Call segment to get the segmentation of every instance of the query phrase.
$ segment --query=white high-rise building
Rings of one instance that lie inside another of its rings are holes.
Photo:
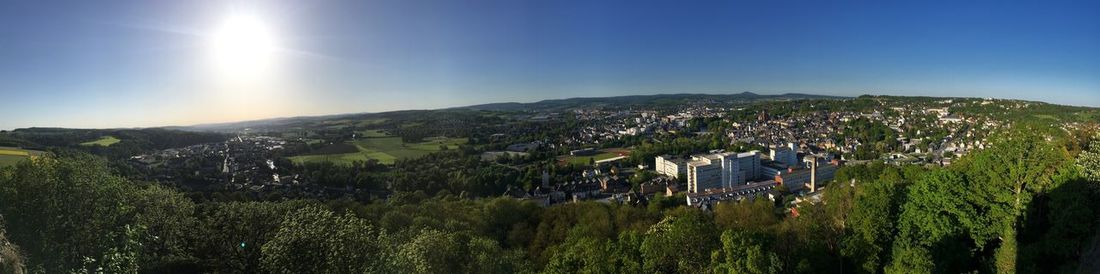
[[[674,178],[678,178],[687,171],[687,165],[685,159],[680,158],[667,155],[662,155],[655,158],[655,170],[657,173],[665,175]]]
[[[731,186],[738,185],[742,185],[749,181],[758,179],[762,173],[762,167],[760,161],[760,155],[759,151],[749,151],[751,152],[740,153],[736,155],[738,163],[738,174]]]
[[[771,148],[769,155],[772,160],[786,165],[789,167],[797,167],[799,163],[797,156],[797,150],[790,148],[794,145],[788,146],[779,146]]]
[[[742,162],[734,153],[717,153],[706,155],[693,157],[693,161],[687,163],[687,171],[688,191],[694,193],[700,192],[710,189],[736,186],[744,183],[744,173],[740,166]]]

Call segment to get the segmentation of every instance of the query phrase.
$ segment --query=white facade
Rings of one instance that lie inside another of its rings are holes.
[[[739,172],[731,185],[742,185],[751,180],[755,180],[759,178],[763,172],[760,160],[760,155],[759,151],[753,151],[742,153],[736,155],[737,159]]]
[[[800,165],[797,156],[797,150],[792,150],[789,146],[787,147],[778,147],[772,148],[769,155],[772,160],[786,165],[789,167],[794,167]]]
[[[741,161],[733,153],[720,153],[694,157],[692,162],[687,163],[687,171],[688,191],[694,193],[702,192],[708,189],[731,187],[736,185],[743,184],[743,172],[740,166]]]
[[[687,166],[685,160],[680,158],[672,157],[665,155],[655,157],[655,171],[660,174],[666,175],[666,176],[674,178],[678,178],[687,171]]]

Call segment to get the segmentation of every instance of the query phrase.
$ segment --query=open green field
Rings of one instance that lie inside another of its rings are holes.
[[[82,143],[79,145],[86,146],[109,146],[117,143],[121,141],[121,140],[115,137],[111,136],[104,136],[99,139],[92,141]]]
[[[620,148],[614,148],[612,149],[604,149],[598,150],[597,154],[588,156],[583,156],[563,155],[558,158],[559,164],[564,165],[570,164],[587,165],[592,161],[597,161],[616,157],[629,155],[631,151],[630,149]]]
[[[361,138],[372,138],[387,137],[391,136],[383,130],[379,130],[375,129],[377,130],[370,130],[358,131],[357,134],[359,134]]]
[[[362,126],[363,127],[376,125],[384,123],[388,121],[390,119],[384,118],[370,118],[372,119],[368,119],[360,120],[357,124],[358,126]]]
[[[18,164],[18,163],[30,158],[32,156],[36,156],[44,153],[39,151],[25,150],[17,148],[4,147],[0,147],[0,167],[8,166]]]
[[[347,143],[355,146],[358,152],[346,153],[294,156],[289,159],[295,163],[318,162],[331,162],[339,164],[349,164],[355,161],[362,161],[373,159],[385,164],[392,164],[399,159],[408,159],[420,157],[433,152],[440,151],[443,145],[451,149],[456,149],[459,145],[467,143],[467,139],[461,138],[433,137],[419,143],[404,143],[400,137],[379,137],[377,138],[367,138]]]
[[[29,158],[25,156],[4,155],[0,155],[0,167],[15,165],[27,159]]]
[[[1032,116],[1040,119],[1057,120],[1055,121],[1059,120],[1058,118],[1052,115],[1044,114],[1033,114]]]
[[[382,124],[389,120],[386,118],[368,118],[370,119],[357,120],[351,119],[329,120],[319,122],[314,125],[320,127],[327,129],[341,129],[351,127],[367,127]]]

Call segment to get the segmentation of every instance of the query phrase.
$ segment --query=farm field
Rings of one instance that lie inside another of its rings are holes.
[[[339,164],[349,164],[355,161],[362,161],[373,159],[385,164],[392,164],[399,159],[408,159],[420,157],[433,152],[440,151],[443,145],[450,149],[457,149],[459,145],[467,143],[466,138],[433,137],[419,143],[404,143],[400,137],[378,137],[376,138],[367,138],[345,143],[352,146],[359,151],[326,154],[304,155],[290,157],[290,160],[296,163],[317,162],[331,162]]]
[[[624,148],[613,148],[611,149],[604,149],[598,150],[597,154],[588,156],[578,156],[568,155],[560,156],[558,159],[559,164],[564,165],[572,164],[587,165],[592,161],[597,161],[622,156],[628,156],[632,150]]]
[[[387,137],[391,136],[389,134],[382,130],[366,130],[362,131],[357,131],[357,134],[359,134],[361,138],[372,138]]]
[[[0,167],[3,167],[17,164],[29,158],[29,157],[39,155],[43,153],[39,151],[25,150],[17,148],[4,147],[0,147]]]
[[[109,146],[117,143],[121,141],[121,140],[115,137],[111,136],[104,136],[99,139],[87,142],[82,143],[79,145],[86,146]]]

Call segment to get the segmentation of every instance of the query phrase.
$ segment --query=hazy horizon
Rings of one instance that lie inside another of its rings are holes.
[[[285,117],[440,108],[503,102],[531,102],[548,99],[682,93],[799,93],[842,96],[885,95],[1019,99],[1066,105],[1100,107],[1100,7],[1098,2],[917,2],[886,5],[872,2],[745,2],[687,3],[668,1],[473,1],[118,1],[8,2],[0,13],[0,96],[7,104],[0,111],[0,129],[35,127],[104,128],[179,126]]]
[[[822,94],[810,92],[802,92],[796,91],[769,93],[754,91],[741,91],[737,92],[673,92],[642,94],[626,94],[605,96],[550,98],[537,99],[528,101],[499,101],[457,105],[447,105],[434,107],[414,108],[404,108],[386,109],[374,111],[360,111],[308,114],[265,117],[252,119],[215,121],[187,124],[167,124],[140,126],[96,127],[70,127],[60,126],[38,125],[28,127],[0,128],[0,130],[10,130],[35,127],[42,128],[100,129],[156,128],[161,127],[184,127],[235,123],[266,120],[305,117],[314,117],[378,113],[411,110],[434,110],[491,104],[510,103],[534,103],[551,100],[560,100],[584,98],[601,98],[625,96],[651,96],[685,94],[700,95],[733,95],[748,92],[760,95],[779,95],[796,94],[830,96],[852,98],[864,95],[883,96],[922,97],[921,95],[904,95],[859,93],[852,95]],[[958,96],[932,96],[936,98],[985,98],[1001,100],[1015,100],[1034,101],[1055,104],[1051,102],[1013,98]],[[1098,108],[1094,106],[1065,104],[1056,104],[1068,106]]]

